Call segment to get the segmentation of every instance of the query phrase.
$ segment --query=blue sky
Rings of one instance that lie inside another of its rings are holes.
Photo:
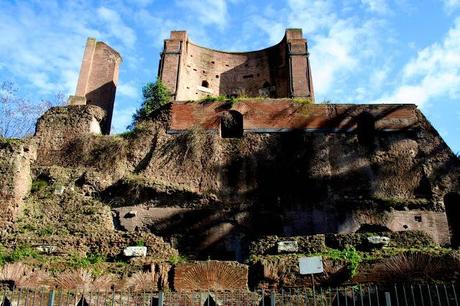
[[[116,133],[122,131],[130,122],[132,115],[141,102],[141,88],[146,82],[155,80],[163,39],[168,38],[170,30],[187,30],[190,37],[195,43],[217,49],[239,51],[260,49],[279,42],[288,26],[303,28],[304,35],[309,42],[313,79],[317,101],[328,100],[339,103],[368,103],[385,102],[417,104],[455,153],[460,150],[460,0],[416,0],[344,0],[340,1],[314,0],[267,1],[263,0],[176,0],[164,1],[156,0],[70,1],[4,1],[0,1],[0,80],[15,81],[20,89],[20,94],[34,101],[53,96],[57,92],[74,93],[85,42],[88,36],[105,41],[121,53],[124,61],[121,67],[113,125]]]

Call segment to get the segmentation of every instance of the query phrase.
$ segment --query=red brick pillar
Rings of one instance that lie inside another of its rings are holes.
[[[165,85],[170,91],[172,95],[172,100],[176,100],[177,96],[177,91],[179,87],[179,82],[181,62],[184,51],[184,46],[187,40],[187,35],[186,31],[172,31],[169,39],[164,40],[164,49],[161,55],[160,65],[159,70],[159,78]]]
[[[69,105],[95,105],[101,107],[105,112],[105,116],[101,124],[102,133],[106,134],[110,133],[112,117],[114,106],[117,83],[118,84],[119,64],[123,61],[119,53],[103,42],[97,41],[93,38],[88,38],[84,53],[75,95],[69,97]]]
[[[314,98],[312,80],[308,55],[307,41],[303,38],[301,29],[287,29],[285,37],[288,49],[289,75],[289,93],[291,97]]]

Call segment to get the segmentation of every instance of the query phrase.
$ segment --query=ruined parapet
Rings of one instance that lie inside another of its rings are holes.
[[[85,49],[75,94],[69,98],[69,105],[95,105],[100,107],[105,110],[106,114],[101,126],[102,133],[106,134],[110,133],[115,97],[117,82],[118,84],[119,65],[122,59],[119,53],[103,42],[97,41],[93,38],[88,38]]]
[[[37,161],[39,165],[45,165],[62,164],[62,158],[65,158],[66,153],[73,141],[85,135],[96,134],[101,134],[101,129],[100,124],[105,115],[104,110],[99,107],[91,105],[82,105],[78,106],[54,107],[41,116],[37,122],[36,129],[34,137],[37,143]]]
[[[346,133],[379,131],[384,132],[391,132],[413,130],[420,126],[420,122],[425,119],[419,117],[417,107],[412,104],[381,104],[377,105],[355,104],[309,104],[297,103],[291,99],[254,99],[248,98],[231,105],[227,102],[200,103],[184,102],[173,102],[171,110],[171,123],[169,132],[173,133],[198,127],[208,130],[216,130],[222,127],[221,120],[226,112],[239,112],[242,116],[244,132],[266,133],[275,132],[291,132],[295,130],[309,132],[342,132]]]
[[[3,230],[10,226],[14,221],[24,198],[30,190],[32,181],[30,173],[30,165],[35,158],[35,146],[25,141],[6,139],[0,139],[0,207],[1,211],[0,220],[0,228]]]
[[[261,50],[249,52],[227,52],[214,50],[196,45],[189,40],[186,31],[172,31],[170,38],[165,40],[159,67],[159,77],[173,94],[173,100],[181,101],[196,100],[209,96],[225,95],[230,96],[247,96],[252,97],[261,96],[279,98],[298,97],[314,99],[313,86],[308,55],[307,41],[303,38],[301,29],[287,29],[284,37],[280,43],[271,47]]]

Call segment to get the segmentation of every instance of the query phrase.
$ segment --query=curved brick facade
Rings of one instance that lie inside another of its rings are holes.
[[[288,29],[282,41],[276,45],[262,50],[249,52],[226,52],[214,50],[199,46],[191,42],[184,31],[173,31],[170,38],[165,41],[159,69],[159,77],[173,93],[173,99],[179,101],[198,100],[208,96],[226,95],[231,96],[248,96],[252,97],[263,96],[279,98],[286,97],[313,97],[313,88],[308,57],[307,42],[303,37],[301,29]]]

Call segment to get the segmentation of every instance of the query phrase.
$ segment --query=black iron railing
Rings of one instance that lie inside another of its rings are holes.
[[[277,290],[259,290],[254,292],[246,291],[199,291],[187,292],[157,291],[153,292],[128,290],[124,291],[107,290],[103,291],[50,289],[4,288],[0,290],[1,306],[13,305],[18,306],[46,306],[95,305],[99,306],[114,305],[144,305],[148,306],[165,305],[198,305],[202,306],[221,305],[256,305],[269,306],[282,305],[343,306],[443,306],[460,306],[458,297],[459,287],[455,282],[445,284],[401,284],[369,286],[365,285],[331,288],[293,288]]]

